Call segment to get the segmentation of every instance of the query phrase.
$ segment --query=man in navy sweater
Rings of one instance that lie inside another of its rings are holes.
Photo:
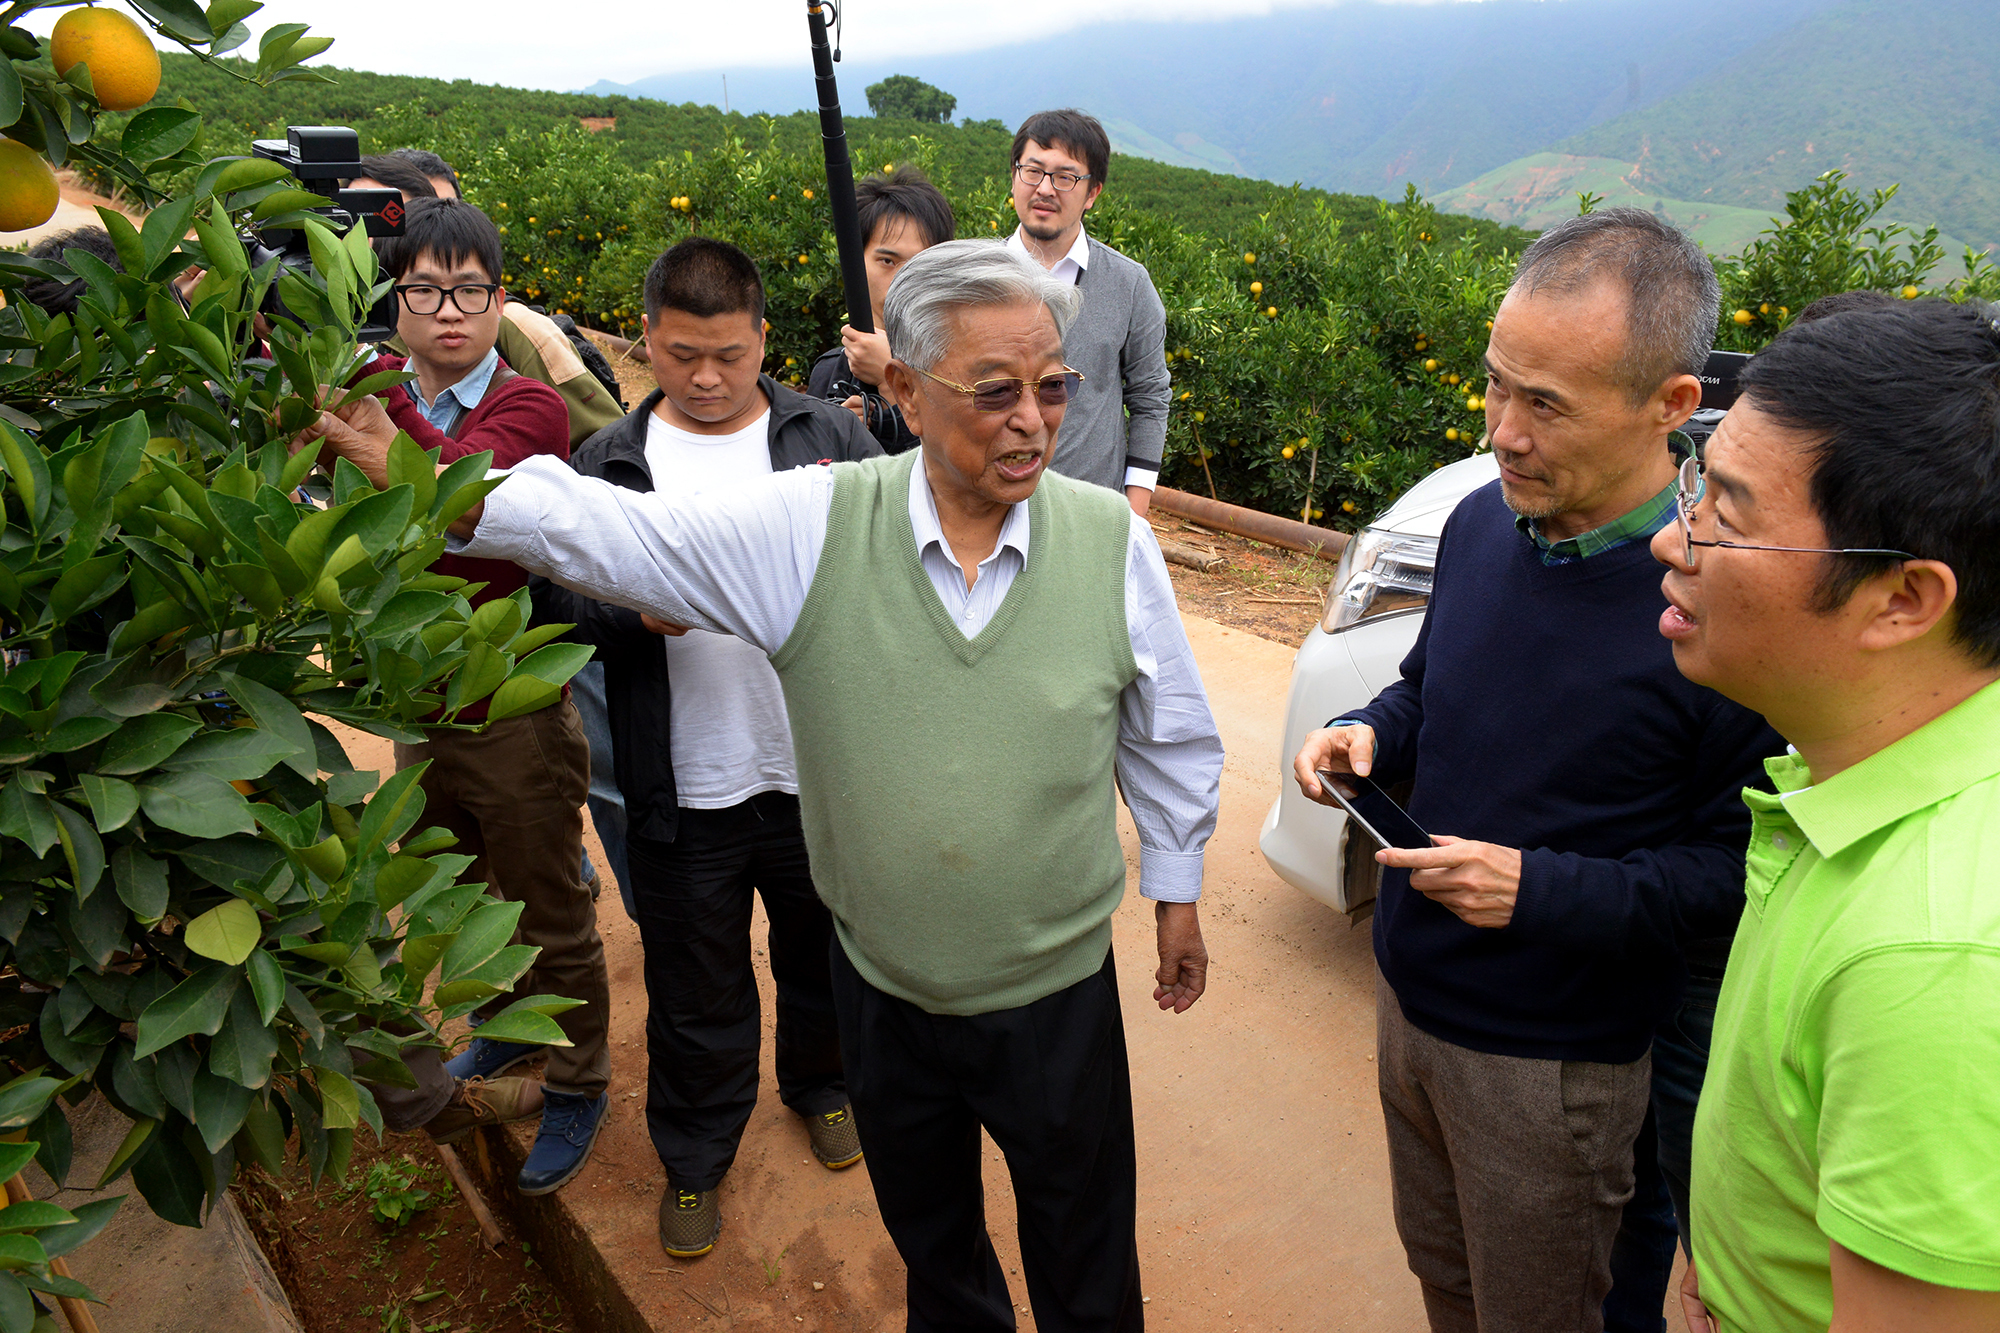
[[[1410,813],[1441,845],[1386,853],[1373,940],[1384,983],[1378,999],[1379,1080],[1389,1142],[1396,1222],[1436,1332],[1599,1333],[1615,1235],[1634,1184],[1633,1146],[1648,1108],[1652,1034],[1682,989],[1684,944],[1730,934],[1741,911],[1749,818],[1739,794],[1782,745],[1757,716],[1682,678],[1657,627],[1663,604],[1647,539],[1672,518],[1676,461],[1669,438],[1695,409],[1719,299],[1711,266],[1690,239],[1642,211],[1611,209],[1558,224],[1529,249],[1495,320],[1486,355],[1488,432],[1502,476],[1461,503],[1444,528],[1425,625],[1396,682],[1362,711],[1309,735],[1294,768],[1307,795],[1328,800],[1315,773],[1365,774],[1384,785],[1414,779]]]

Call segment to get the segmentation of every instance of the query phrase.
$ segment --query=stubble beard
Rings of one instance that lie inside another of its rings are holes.
[[[1565,512],[1565,503],[1551,494],[1534,500],[1519,494],[1503,479],[1502,484],[1503,499],[1509,509],[1518,515],[1537,521],[1544,520]]]

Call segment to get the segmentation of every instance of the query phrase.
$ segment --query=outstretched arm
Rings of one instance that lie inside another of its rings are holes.
[[[734,634],[770,654],[785,641],[802,608],[824,540],[834,481],[828,468],[798,468],[694,500],[633,491],[579,475],[557,458],[537,455],[506,474],[506,482],[451,525],[454,552],[509,561],[562,587],[678,625]],[[387,454],[397,428],[374,399],[363,399],[325,415],[301,437],[351,460],[377,488],[387,486]]]

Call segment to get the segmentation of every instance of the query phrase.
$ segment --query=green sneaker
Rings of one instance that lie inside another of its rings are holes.
[[[823,1165],[832,1170],[844,1169],[861,1160],[863,1151],[853,1119],[851,1105],[844,1105],[833,1111],[805,1117],[813,1153]]]
[[[671,1257],[689,1259],[705,1255],[713,1249],[721,1228],[717,1190],[698,1191],[679,1189],[669,1185],[662,1198],[658,1216],[659,1238],[664,1252]]]

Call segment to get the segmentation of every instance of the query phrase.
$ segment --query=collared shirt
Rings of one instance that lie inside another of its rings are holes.
[[[1567,564],[1616,549],[1634,541],[1647,540],[1673,519],[1677,485],[1671,482],[1665,489],[1643,504],[1610,522],[1580,534],[1551,543],[1541,533],[1537,521],[1525,515],[1516,515],[1516,527],[1533,541],[1545,565],[1552,566]]]
[[[439,430],[449,434],[463,414],[476,408],[486,393],[499,362],[498,350],[494,348],[457,383],[439,392],[435,400],[425,401],[417,381],[411,381],[405,387],[427,420]]]
[[[505,475],[510,479],[488,496],[477,533],[471,541],[450,540],[450,549],[469,556],[506,559],[581,592],[699,629],[734,634],[771,655],[787,640],[804,605],[825,540],[835,478],[828,467],[796,468],[688,500],[658,492],[636,492],[578,475],[557,459],[533,458]],[[1161,901],[1196,901],[1201,889],[1203,848],[1215,828],[1223,750],[1162,557],[1149,525],[1131,518],[1124,582],[1126,630],[1139,675],[1120,696],[1116,774],[1140,838],[1140,894]],[[993,552],[980,561],[972,589],[943,535],[924,467],[917,466],[910,486],[909,517],[927,578],[968,640],[986,628],[1029,556],[1033,539],[1026,503],[1011,507]]]
[[[1069,251],[1048,270],[1057,279],[1074,284],[1080,283],[1084,271],[1088,268],[1089,252],[1089,239],[1085,229],[1080,227],[1075,241]],[[1159,471],[1155,469],[1127,465],[1123,484],[1128,487],[1137,486],[1150,491],[1157,488]],[[1008,248],[1039,263],[1040,259],[1027,249],[1022,230],[1018,226],[1005,243]]]
[[[1796,752],[1766,762],[1778,793],[1744,792],[1754,817],[1744,911],[1723,985],[1694,1139],[1693,1242],[1704,1300],[1728,1333],[1825,1330],[1833,1314],[1828,1241],[1920,1281],[1955,1288],[2000,1290],[2000,684],[1993,684],[1908,736],[1816,785]]]
[[[1057,279],[1073,284],[1077,283],[1088,266],[1089,254],[1089,238],[1084,228],[1079,227],[1077,236],[1069,251],[1048,270]],[[1028,250],[1022,230],[1018,226],[1006,242],[1007,247],[1040,263],[1041,258]]]

